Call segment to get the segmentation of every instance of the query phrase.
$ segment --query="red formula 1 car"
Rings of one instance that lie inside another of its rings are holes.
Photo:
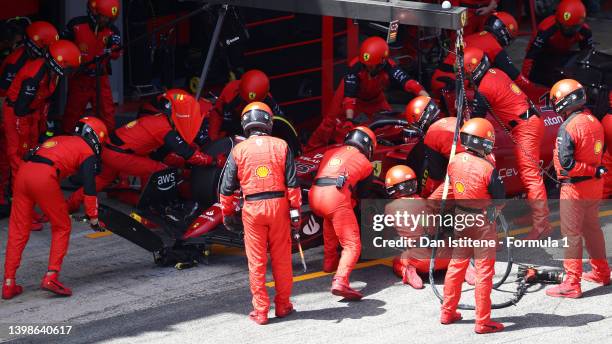
[[[190,266],[208,258],[211,245],[216,244],[227,246],[242,247],[243,242],[241,233],[230,232],[223,226],[220,205],[216,203],[220,169],[208,167],[198,167],[191,171],[191,192],[194,200],[186,201],[179,198],[178,185],[183,182],[176,168],[154,173],[142,194],[136,211],[129,215],[105,205],[101,205],[100,217],[109,230],[127,239],[148,251],[152,252],[156,263],[160,265],[175,265],[179,268]],[[382,177],[390,167],[399,164],[406,164],[416,167],[422,160],[420,138],[406,139],[405,133],[407,122],[389,117],[375,120],[370,125],[377,135],[379,144],[373,156],[374,173],[377,178],[371,189],[371,198],[385,198]],[[307,194],[326,148],[322,149],[297,156],[296,161],[298,177],[302,188],[304,204],[302,210],[301,245],[305,249],[322,244],[322,220],[310,211]],[[513,150],[514,144],[510,136],[497,124],[495,155],[497,159],[497,166],[504,181],[508,195],[512,197],[522,197],[524,188],[518,176]],[[541,94],[530,95],[539,106],[545,125],[545,137],[542,143],[541,164],[544,169],[551,169],[552,153],[557,130],[564,120],[553,111],[548,103],[547,90],[542,90]],[[275,121],[276,134],[286,139],[295,151],[300,150],[297,136],[286,120]],[[216,141],[206,148],[209,154],[228,153],[241,138],[235,137]],[[298,249],[295,240],[293,249]],[[490,118],[493,123],[497,123],[494,119]]]

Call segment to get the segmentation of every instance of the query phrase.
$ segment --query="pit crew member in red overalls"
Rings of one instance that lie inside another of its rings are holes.
[[[324,256],[323,271],[328,272],[336,271],[332,284],[331,292],[335,295],[344,297],[348,300],[359,300],[364,296],[349,286],[349,276],[359,258],[361,251],[360,228],[353,209],[357,203],[358,195],[371,183],[373,170],[370,160],[376,147],[376,136],[369,128],[360,126],[350,131],[345,138],[344,145],[326,151],[322,159],[312,187],[309,192],[309,203],[312,210],[317,216],[323,217]],[[342,246],[342,254],[338,255],[338,245]]]
[[[550,86],[557,81],[553,78],[558,74],[557,69],[561,67],[577,52],[573,50],[577,45],[580,50],[586,50],[594,48],[591,28],[585,23],[586,11],[582,1],[572,0],[563,0],[556,9],[556,14],[548,17],[539,24],[537,33],[530,42],[527,48],[521,73],[534,83]]]
[[[17,74],[7,92],[7,99],[3,106],[4,126],[4,134],[7,140],[5,149],[10,165],[12,175],[16,176],[17,172],[23,161],[23,155],[38,144],[41,123],[44,119],[50,100],[61,77],[68,73],[79,65],[80,57],[78,49],[71,41],[59,40],[51,45],[45,57],[28,61]],[[48,221],[44,216],[35,212],[32,230],[42,230],[42,222]]]
[[[223,162],[219,162],[212,156],[205,154],[190,146],[199,130],[202,122],[202,116],[198,104],[193,96],[180,89],[174,89],[166,92],[161,99],[163,112],[156,115],[144,116],[129,123],[110,134],[110,138],[102,155],[102,173],[97,177],[96,184],[99,191],[110,185],[120,174],[140,177],[142,185],[146,185],[150,175],[168,167],[163,163],[149,158],[150,153],[163,147],[186,160],[188,164],[202,166],[219,164],[221,167]],[[68,201],[69,208],[72,213],[78,210],[83,198],[83,188],[73,192]]]
[[[58,40],[58,33],[56,29],[52,24],[42,21],[36,21],[26,27],[25,34],[24,43],[11,52],[2,62],[0,66],[0,107],[2,107],[8,90],[10,86],[17,74],[28,61],[39,58],[43,58],[50,44]],[[0,216],[8,216],[10,206],[8,203],[7,195],[10,177],[10,165],[6,150],[5,148],[0,148]],[[4,120],[2,114],[2,109],[0,109],[0,147],[7,147],[7,143],[4,128]],[[40,121],[46,120],[42,117]],[[44,114],[38,114],[44,116]]]
[[[22,253],[29,239],[34,206],[38,205],[49,218],[51,223],[51,243],[48,270],[41,283],[41,288],[62,296],[70,296],[72,291],[61,283],[58,278],[62,263],[68,249],[71,230],[71,221],[60,185],[62,179],[79,172],[84,180],[85,188],[85,207],[91,228],[99,231],[98,214],[98,203],[96,193],[95,176],[99,167],[99,156],[108,134],[104,124],[96,118],[85,117],[78,122],[75,136],[59,136],[48,140],[29,153],[27,160],[19,170],[14,183],[14,195],[10,220],[5,260],[4,281],[2,289],[2,299],[10,299],[22,293],[23,288],[15,282],[16,273],[21,261]]]
[[[320,124],[308,141],[306,151],[327,145],[338,126],[353,127],[351,123],[345,121],[352,121],[359,113],[364,113],[371,117],[375,113],[383,111],[390,111],[391,107],[383,93],[391,81],[405,91],[418,95],[428,96],[427,92],[416,80],[410,79],[407,73],[393,60],[389,56],[389,48],[385,40],[379,37],[370,37],[363,42],[360,48],[360,55],[352,60],[344,77],[336,91],[330,109],[323,116]]]
[[[92,112],[96,114],[96,107],[100,105],[100,116],[111,133],[115,128],[115,108],[109,78],[111,72],[110,61],[118,59],[121,55],[120,51],[121,39],[120,32],[113,22],[118,16],[120,7],[119,0],[88,0],[87,15],[74,18],[68,23],[66,28],[62,33],[63,38],[71,40],[78,46],[82,54],[83,69],[69,79],[68,88],[68,98],[62,124],[64,132],[71,132],[75,124],[85,111],[88,104],[92,104]],[[100,85],[100,104],[96,104],[96,72],[98,76]],[[100,69],[96,71],[96,60],[99,61]]]
[[[487,19],[484,31],[464,36],[464,47],[477,47],[484,51],[494,67],[504,71],[510,78],[516,82],[518,86],[525,90],[533,89],[534,87],[528,79],[520,73],[505,49],[511,44],[518,34],[518,24],[515,18],[507,12],[495,12]],[[456,57],[455,59],[454,49],[437,68],[432,76],[432,80],[431,84],[433,97],[440,101],[442,89],[454,90],[456,77],[455,66]]]
[[[385,206],[385,214],[392,215],[409,210],[413,214],[419,214],[422,210],[424,214],[430,213],[424,199],[417,194],[418,186],[417,176],[410,167],[403,165],[396,165],[387,171],[385,179],[385,186],[388,196],[394,200]],[[431,253],[431,249],[427,248],[414,247],[408,249],[400,255],[393,258],[393,270],[396,275],[401,278],[403,283],[407,284],[416,289],[423,289],[423,282],[418,273],[425,274],[429,273],[429,268]],[[434,270],[443,270],[447,268],[451,250],[446,248],[439,248],[435,263]],[[413,230],[397,227],[398,234],[403,237],[411,238],[417,242],[421,236],[426,235],[427,228],[420,226]]]
[[[553,156],[558,178],[561,182],[560,203],[561,231],[567,242],[568,246],[565,250],[564,268],[568,277],[560,284],[546,290],[546,295],[555,297],[578,298],[582,296],[581,279],[603,285],[610,285],[610,270],[606,255],[605,240],[601,227],[598,213],[602,195],[603,185],[602,176],[608,172],[601,162],[605,147],[604,129],[598,120],[584,108],[586,101],[586,94],[582,85],[573,79],[565,79],[556,83],[550,91],[550,97],[556,112],[566,118],[558,132]],[[582,273],[583,241],[590,258],[592,270],[586,273]]]
[[[488,212],[495,212],[491,199],[505,199],[504,187],[493,163],[486,157],[492,152],[495,140],[493,125],[488,120],[480,118],[473,118],[464,124],[460,132],[461,143],[467,151],[457,154],[450,162],[448,168],[450,187],[457,204],[457,212],[461,212],[490,217]],[[456,311],[462,293],[462,284],[472,256],[474,256],[476,275],[475,293],[476,305],[475,315],[476,321],[475,332],[481,334],[501,331],[505,326],[491,320],[491,302],[490,295],[492,290],[496,252],[495,246],[491,247],[468,247],[454,248],[445,278],[444,287],[444,297],[440,322],[444,324],[450,324],[462,319],[461,314]],[[466,227],[463,231],[455,231],[455,240],[459,237],[477,240],[488,240],[497,241],[497,236],[494,219],[481,226]]]
[[[283,115],[282,110],[270,93],[270,83],[266,74],[259,70],[254,69],[248,71],[242,75],[241,79],[232,81],[225,86],[215,103],[213,108],[210,113],[208,134],[211,140],[215,140],[230,135],[242,135],[242,129],[240,126],[240,119],[241,113],[245,106],[252,102],[262,102],[268,105],[275,115]]]
[[[419,96],[412,100],[406,107],[404,112],[404,116],[407,121],[420,132],[423,138],[424,148],[424,162],[418,175],[420,194],[421,198],[429,198],[442,182],[445,176],[451,149],[456,123],[456,117],[447,117],[439,119],[440,110],[434,100],[428,97]],[[463,152],[463,147],[458,145],[457,152]],[[441,194],[432,198],[439,199]]]
[[[224,223],[228,223],[228,217],[235,213],[237,200],[235,193],[239,188],[245,197],[242,209],[242,220],[244,227],[244,240],[249,269],[249,278],[254,310],[249,315],[250,319],[262,325],[267,323],[270,304],[265,282],[268,249],[270,252],[276,292],[275,299],[275,315],[281,319],[294,311],[290,298],[292,287],[291,228],[298,224],[301,204],[301,192],[297,181],[294,157],[284,140],[270,136],[273,125],[273,114],[269,106],[261,102],[253,102],[245,107],[241,121],[244,132],[248,138],[234,147],[228,159],[222,177],[220,192],[220,200],[224,217]]]
[[[525,94],[504,72],[496,68],[491,68],[490,61],[481,49],[469,47],[464,50],[464,57],[466,73],[477,92],[475,92],[472,116],[477,117],[485,117],[491,110],[505,128],[509,130],[515,142],[514,152],[516,157],[520,178],[527,191],[527,196],[532,212],[533,228],[529,235],[531,239],[549,235],[552,230],[548,218],[549,212],[547,204],[547,196],[540,168],[540,148],[544,134],[544,124],[538,111]]]

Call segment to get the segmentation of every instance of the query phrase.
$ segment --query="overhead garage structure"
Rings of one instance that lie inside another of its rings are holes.
[[[460,30],[467,22],[467,9],[463,7],[452,7],[444,10],[441,5],[411,1],[389,0],[214,0],[200,2],[209,4],[222,5],[220,10],[216,28],[210,43],[209,52],[203,67],[197,94],[199,95],[205,82],[223,21],[228,6],[233,6],[296,13],[323,16],[322,26],[321,85],[321,112],[329,108],[334,92],[334,34],[333,17],[347,18],[347,56],[349,60],[357,55],[359,40],[358,26],[355,20],[362,20],[380,22],[396,22],[401,24],[452,30]]]
[[[205,2],[213,4],[224,4],[235,6],[299,13],[364,20],[387,22],[398,20],[400,24],[431,27],[454,30],[462,28],[466,23],[467,9],[463,7],[455,7],[443,10],[439,4],[431,4],[412,1],[390,0],[213,0]]]

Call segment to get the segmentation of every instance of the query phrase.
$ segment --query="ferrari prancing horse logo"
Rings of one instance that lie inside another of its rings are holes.
[[[563,15],[564,20],[567,21],[571,18],[571,13],[569,12],[565,12]]]
[[[363,60],[367,62],[368,61],[370,60],[370,54],[368,53],[364,53],[363,56]]]
[[[252,100],[256,99],[256,95],[257,96],[255,92],[249,92],[248,96],[250,100]]]

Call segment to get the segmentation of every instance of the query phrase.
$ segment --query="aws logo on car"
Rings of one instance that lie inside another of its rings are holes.
[[[168,173],[164,174],[158,176],[156,182],[158,190],[162,191],[166,191],[171,189],[175,187],[176,185],[176,171],[173,171]]]

